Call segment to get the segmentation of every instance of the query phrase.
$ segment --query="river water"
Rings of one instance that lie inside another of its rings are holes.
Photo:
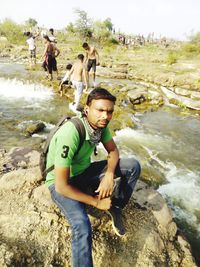
[[[178,225],[191,243],[196,260],[200,263],[200,259],[198,254],[200,245],[200,154],[200,119],[199,115],[192,113],[182,114],[178,108],[166,107],[154,112],[136,113],[133,119],[136,125],[133,129],[129,128],[121,130],[116,132],[115,140],[119,147],[121,156],[125,156],[134,154],[142,163],[145,157],[152,160],[154,167],[165,176],[168,182],[163,185],[159,186],[158,190],[166,199],[173,211],[174,217]],[[0,118],[1,122],[0,139],[0,148],[8,149],[14,146],[33,146],[39,144],[46,134],[53,126],[55,121],[63,115],[69,112],[67,100],[58,96],[51,89],[39,84],[21,80],[13,78],[16,74],[20,74],[24,75],[26,71],[22,65],[5,63],[0,63]],[[22,134],[22,129],[31,121],[41,121],[45,123],[47,129],[42,133],[27,137]]]

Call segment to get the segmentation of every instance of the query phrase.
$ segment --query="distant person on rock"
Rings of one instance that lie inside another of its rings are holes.
[[[89,73],[92,67],[93,73],[93,87],[97,86],[96,85],[95,83],[96,73],[96,66],[99,65],[99,55],[95,47],[89,46],[88,43],[83,43],[82,47],[85,49],[86,53],[85,59],[86,67],[87,86],[88,88],[89,86]]]
[[[29,38],[25,41],[27,42],[30,55],[30,65],[35,65],[36,63],[36,48],[35,39],[39,36],[39,32],[35,33],[37,34],[32,34],[29,30],[28,32],[26,32],[23,34]]]
[[[70,71],[72,68],[72,64],[67,64],[66,69],[67,70],[64,77],[63,78],[60,83],[59,87],[59,91],[61,98],[63,95],[64,85],[70,85],[71,81],[70,83]]]
[[[53,200],[65,216],[71,226],[72,252],[72,267],[93,267],[92,250],[92,233],[91,224],[86,209],[86,205],[90,205],[100,210],[104,210],[110,215],[115,233],[119,236],[123,236],[125,233],[122,217],[122,209],[126,206],[130,199],[140,174],[140,164],[134,157],[124,158],[119,158],[119,153],[116,145],[112,137],[108,124],[112,118],[116,97],[106,90],[102,88],[95,88],[88,96],[83,114],[76,118],[84,130],[85,134],[79,148],[80,140],[80,136],[77,129],[72,121],[68,121],[60,127],[51,140],[47,157],[47,171],[46,184],[50,191]],[[91,156],[95,148],[101,142],[107,152],[107,159],[105,160],[91,162]]]
[[[58,78],[58,74],[57,63],[56,58],[60,53],[59,49],[53,44],[47,35],[46,35],[43,37],[45,41],[45,49],[43,54],[44,60],[43,65],[42,65],[45,71],[49,71],[48,72],[47,78],[50,80],[53,80],[53,71],[55,71],[57,75],[57,79]],[[50,74],[50,78],[49,76]]]

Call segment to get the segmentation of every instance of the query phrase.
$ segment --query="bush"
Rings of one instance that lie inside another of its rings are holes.
[[[25,38],[23,34],[23,26],[21,25],[16,24],[15,22],[9,19],[5,19],[4,22],[0,23],[0,35],[6,37],[9,42],[13,44],[20,44],[24,43],[25,39]]]
[[[194,35],[190,37],[190,43],[195,44],[199,46],[200,46],[200,32],[199,32]]]
[[[112,38],[108,41],[112,44],[119,44],[118,40],[114,38]]]
[[[191,53],[195,54],[200,52],[200,46],[196,44],[190,43],[186,44],[183,48],[183,52],[187,53]]]
[[[178,54],[174,52],[170,51],[167,56],[167,61],[166,59],[167,63],[167,64],[171,65],[176,63],[178,59]]]

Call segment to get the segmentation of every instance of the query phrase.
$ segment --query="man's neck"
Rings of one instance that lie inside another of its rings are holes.
[[[98,129],[99,128],[95,126],[88,120],[87,116],[85,117],[88,123],[88,124],[94,131]]]

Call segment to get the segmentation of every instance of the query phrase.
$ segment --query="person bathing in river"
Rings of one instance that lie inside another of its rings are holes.
[[[69,85],[71,84],[70,79],[70,71],[72,68],[72,64],[67,64],[66,69],[67,70],[64,77],[63,78],[59,85],[59,92],[61,97],[63,96],[64,86],[65,85]]]
[[[62,212],[70,224],[72,232],[71,236],[72,242],[72,267],[93,267],[92,250],[92,233],[91,224],[87,212],[86,205],[90,205],[100,210],[107,211],[111,218],[114,231],[120,237],[124,236],[125,232],[122,217],[122,209],[128,204],[140,174],[140,164],[134,157],[124,158],[119,158],[119,151],[113,139],[108,125],[113,113],[116,97],[103,88],[95,88],[88,96],[83,114],[78,119],[86,134],[81,147],[79,149],[79,135],[77,129],[70,120],[61,126],[51,140],[48,152],[46,169],[49,170],[45,182],[49,189],[53,200]],[[101,142],[107,152],[107,160],[104,160],[91,162],[91,156],[95,149],[96,145]]]
[[[48,73],[50,76],[50,78],[47,74],[47,78],[51,80],[53,80],[53,71],[55,71],[57,75],[57,79],[58,78],[58,74],[57,63],[56,58],[60,53],[59,49],[53,44],[47,35],[46,35],[43,37],[45,41],[45,49],[43,54],[44,60],[43,65],[42,65],[45,71],[48,71]]]
[[[77,62],[75,62],[69,74],[70,79],[72,82],[72,84],[75,89],[75,93],[74,102],[71,104],[70,105],[71,109],[76,112],[78,108],[79,104],[83,91],[84,85],[84,81],[86,85],[86,90],[87,88],[87,83],[86,74],[84,66],[84,56],[83,54],[79,54],[77,57]]]
[[[89,46],[88,43],[83,43],[82,47],[84,48],[86,52],[85,61],[84,61],[86,65],[86,73],[87,83],[87,87],[89,87],[89,73],[92,67],[93,73],[93,87],[97,86],[96,85],[95,83],[96,73],[96,66],[99,65],[99,55],[95,47]]]

